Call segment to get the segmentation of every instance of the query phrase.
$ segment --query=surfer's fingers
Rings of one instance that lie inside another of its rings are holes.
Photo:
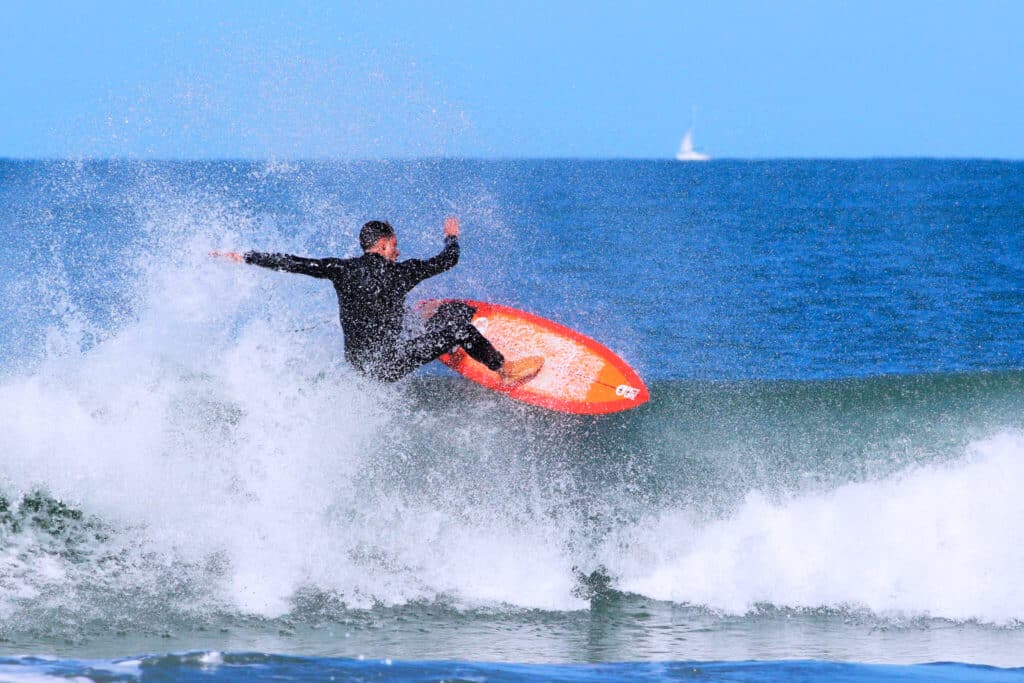
[[[235,262],[240,264],[243,260],[243,255],[237,252],[229,252],[214,250],[208,253],[212,257],[217,258],[221,258]]]
[[[460,221],[458,217],[454,216],[450,216],[445,219],[444,227],[445,235],[448,236],[458,236],[460,228]]]
[[[440,300],[431,300],[427,301],[421,301],[416,306],[417,311],[421,314],[424,319],[428,319],[432,317],[436,314],[438,309],[443,302]]]

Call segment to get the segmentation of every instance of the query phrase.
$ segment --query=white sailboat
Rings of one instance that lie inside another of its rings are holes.
[[[679,150],[676,154],[676,159],[680,161],[706,161],[710,159],[710,155],[695,151],[693,144],[693,129],[689,128],[686,132],[681,142]]]

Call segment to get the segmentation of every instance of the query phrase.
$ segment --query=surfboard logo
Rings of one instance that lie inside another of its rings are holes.
[[[487,330],[489,321],[487,317],[479,317],[472,320],[472,323],[477,329],[481,334],[485,334]]]
[[[617,396],[626,398],[632,401],[636,399],[640,392],[640,389],[623,384],[619,384],[616,388],[615,392]]]

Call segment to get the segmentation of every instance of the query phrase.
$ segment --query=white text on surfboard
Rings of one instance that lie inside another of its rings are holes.
[[[641,390],[624,384],[619,384],[616,388],[615,392],[617,396],[624,397],[630,400],[635,400]]]

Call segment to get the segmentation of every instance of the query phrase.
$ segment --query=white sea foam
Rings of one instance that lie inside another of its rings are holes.
[[[63,683],[69,681],[73,683],[93,683],[93,679],[81,676],[71,676],[61,673],[48,674],[44,672],[34,671],[28,668],[32,665],[0,665],[0,681],[7,683]]]
[[[1024,501],[1018,486],[1024,479],[1024,434],[1006,433],[974,444],[961,460],[947,465],[916,468],[883,481],[849,484],[827,493],[774,503],[761,494],[751,493],[735,515],[709,523],[696,523],[684,510],[657,514],[617,534],[616,541],[626,550],[609,557],[608,566],[621,577],[620,588],[659,599],[702,605],[732,613],[745,613],[759,603],[798,608],[866,608],[883,615],[924,616],[1005,624],[1024,619],[1024,595],[1017,580],[1024,566],[1024,546],[1019,539],[1024,518]]]
[[[523,523],[475,509],[456,492],[415,498],[390,489],[386,478],[361,487],[359,478],[400,458],[391,445],[394,429],[403,429],[402,390],[365,383],[343,364],[333,293],[321,282],[211,260],[209,249],[235,246],[233,227],[248,220],[192,201],[155,209],[146,220],[150,239],[136,269],[134,319],[106,332],[100,344],[83,343],[80,311],[52,329],[49,355],[29,371],[0,380],[0,433],[4,434],[0,492],[13,499],[37,488],[101,521],[115,532],[103,550],[120,553],[126,560],[109,578],[117,589],[157,590],[158,571],[177,572],[192,588],[189,609],[223,608],[270,617],[288,612],[297,591],[310,588],[335,594],[352,607],[445,597],[467,605],[508,603],[539,608],[579,607],[563,547],[566,534],[553,533],[545,519]],[[12,615],[24,602],[59,593],[76,602],[76,584],[103,584],[103,569],[68,562],[41,547],[30,559],[12,543],[0,555],[0,580],[12,586],[0,611]],[[426,427],[458,443],[486,443],[487,435],[429,423]],[[22,533],[20,544],[36,542]]]
[[[95,679],[87,676],[71,676],[58,658],[41,655],[27,655],[20,657],[13,657],[7,662],[0,664],[0,680],[4,683],[48,683],[59,682],[94,683]],[[87,665],[92,675],[109,673],[122,679],[127,675],[136,678],[141,678],[140,660],[112,661],[91,660],[82,663],[84,669]]]

